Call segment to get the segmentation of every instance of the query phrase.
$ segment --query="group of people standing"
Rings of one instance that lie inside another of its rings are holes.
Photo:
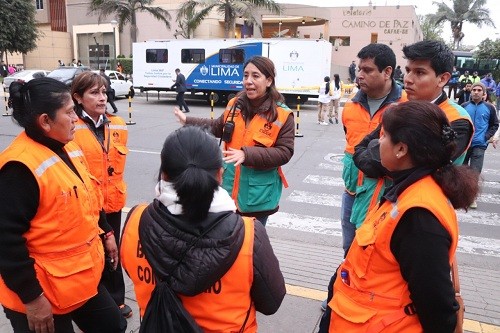
[[[338,124],[338,115],[340,100],[343,90],[343,83],[340,79],[339,74],[334,74],[334,78],[333,82],[330,81],[330,77],[326,76],[323,83],[321,83],[318,92],[319,93],[318,100],[318,124],[323,125],[334,124],[332,123]],[[328,109],[328,122],[326,122],[325,117]]]
[[[424,41],[405,46],[403,52],[407,62],[402,87],[395,82],[394,71],[396,64],[395,54],[389,46],[381,44],[371,44],[359,50],[358,79],[360,91],[344,105],[342,120],[346,137],[343,176],[345,187],[341,207],[341,220],[345,257],[330,281],[319,332],[354,332],[363,331],[386,332],[453,332],[457,324],[457,312],[459,308],[450,276],[451,267],[454,261],[459,232],[455,209],[467,209],[473,205],[479,189],[479,172],[463,164],[469,156],[473,156],[474,138],[480,138],[483,144],[498,127],[498,119],[489,130],[477,126],[472,113],[450,100],[444,90],[453,72],[453,53],[445,44],[434,41]],[[479,112],[486,112],[490,106],[476,106]],[[476,93],[482,97],[485,90]]]
[[[0,156],[0,188],[10,188],[0,194],[0,302],[15,332],[73,332],[72,321],[84,332],[125,332],[129,308],[124,303],[121,264],[133,282],[141,317],[148,322],[148,314],[163,315],[154,299],[165,300],[172,294],[179,299],[190,320],[200,331],[258,332],[256,313],[275,314],[286,293],[283,275],[264,227],[270,215],[278,211],[282,190],[287,184],[282,168],[294,155],[295,119],[275,85],[276,70],[271,60],[257,55],[244,63],[243,88],[228,104],[218,119],[188,117],[178,106],[173,113],[183,126],[169,135],[163,143],[154,200],[150,203],[134,206],[127,216],[120,241],[121,211],[126,201],[126,185],[123,179],[127,154],[127,128],[122,118],[106,113],[106,79],[95,73],[85,72],[76,77],[70,92],[64,84],[46,77],[25,83],[15,82],[10,86],[14,119],[25,129]],[[341,218],[345,257],[331,279],[319,332],[453,332],[457,324],[457,304],[449,270],[454,261],[459,232],[455,209],[470,207],[479,191],[478,172],[463,165],[475,139],[488,140],[492,130],[477,126],[475,132],[472,113],[451,101],[443,90],[452,75],[453,53],[441,42],[423,41],[402,48],[407,62],[403,88],[394,79],[396,56],[388,45],[370,44],[358,51],[358,93],[343,106],[342,122],[346,138],[343,175],[345,190],[342,197]],[[338,74],[332,82],[326,77],[319,92],[325,95],[342,89]],[[474,111],[482,115],[491,109],[474,98]],[[149,280],[139,273],[147,270],[152,273]]]

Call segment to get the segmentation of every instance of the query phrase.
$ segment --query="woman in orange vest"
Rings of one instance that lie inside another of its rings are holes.
[[[242,217],[235,213],[236,207],[228,192],[220,186],[222,178],[222,157],[216,139],[198,127],[186,125],[168,136],[162,148],[159,181],[156,187],[156,199],[148,205],[137,206],[129,213],[123,232],[120,251],[123,266],[133,282],[138,304],[143,315],[154,287],[161,283],[167,283],[180,298],[185,308],[205,332],[257,332],[256,310],[269,316],[277,311],[286,293],[283,276],[264,227],[261,223],[255,223],[253,218]]]
[[[75,128],[74,142],[81,147],[92,173],[97,179],[104,201],[104,209],[107,221],[113,229],[117,247],[119,240],[121,221],[121,211],[126,201],[126,184],[124,180],[124,172],[126,159],[128,152],[127,144],[128,132],[125,121],[120,117],[106,112],[106,104],[107,98],[106,91],[107,83],[104,77],[88,70],[78,75],[72,83],[71,94],[76,106],[76,111],[78,118]],[[121,310],[124,317],[132,317],[132,309],[124,303],[125,299],[125,286],[121,266],[118,262],[117,269],[113,270],[108,269],[104,270],[102,281]]]
[[[356,236],[344,261],[337,270],[333,281],[333,289],[329,288],[328,308],[320,323],[320,332],[429,332],[452,333],[456,326],[458,305],[450,275],[450,268],[455,256],[459,233],[455,209],[467,209],[478,193],[477,174],[465,167],[452,165],[451,159],[456,147],[455,139],[456,133],[452,130],[445,114],[437,105],[423,101],[411,101],[389,108],[384,114],[382,120],[382,134],[379,140],[381,164],[391,173],[394,184],[386,189],[380,203],[369,212],[363,224],[356,232]]]
[[[125,332],[127,324],[107,290],[99,281],[104,265],[104,254],[103,243],[112,261],[118,262],[118,253],[111,226],[107,224],[102,210],[102,198],[81,150],[72,140],[74,135],[77,118],[69,90],[62,82],[49,78],[41,78],[24,83],[14,82],[10,87],[14,118],[24,129],[0,156],[0,251],[0,302],[15,332],[73,332],[73,320],[84,332]]]
[[[235,202],[239,213],[244,216],[256,217],[261,223],[265,225],[269,216],[278,211],[283,186],[288,187],[281,168],[293,157],[295,132],[293,113],[284,103],[284,98],[278,91],[275,85],[276,70],[272,61],[266,57],[256,56],[246,61],[244,65],[243,82],[244,90],[238,93],[236,97],[230,100],[224,113],[217,119],[204,119],[193,117],[188,117],[176,107],[173,112],[181,124],[188,124],[209,127],[214,135],[224,141],[224,170],[222,187],[228,191]]]

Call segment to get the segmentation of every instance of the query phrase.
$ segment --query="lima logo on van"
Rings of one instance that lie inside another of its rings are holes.
[[[225,76],[223,77],[231,76],[229,77],[235,76],[239,77],[240,75],[237,67],[232,67],[221,65],[206,67],[208,66],[204,65],[200,67],[200,74],[203,76],[207,76],[205,75],[210,74],[210,76],[218,76],[216,77]]]

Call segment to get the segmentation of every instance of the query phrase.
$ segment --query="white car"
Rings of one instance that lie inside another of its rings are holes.
[[[106,70],[105,73],[110,79],[111,81],[111,87],[114,91],[114,97],[119,96],[123,96],[127,97],[133,84],[131,80],[126,79],[124,75],[117,71],[110,70]],[[99,73],[99,71],[94,71],[95,73]]]
[[[31,69],[29,70],[24,70],[17,72],[12,75],[8,76],[4,78],[3,82],[5,89],[9,89],[11,83],[15,81],[18,81],[27,82],[35,78],[39,78],[47,76],[50,72],[51,71],[35,69]]]

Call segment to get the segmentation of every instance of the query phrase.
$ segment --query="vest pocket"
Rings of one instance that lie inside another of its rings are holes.
[[[60,309],[64,309],[76,305],[85,301],[96,295],[98,282],[100,277],[95,275],[94,269],[95,265],[90,252],[85,251],[81,253],[75,254],[67,257],[54,260],[42,261],[37,261],[38,266],[42,270],[40,278],[44,291],[45,295],[50,301],[53,304]],[[43,283],[43,278],[47,280]]]
[[[276,189],[278,185],[281,185],[281,183],[277,181],[277,173],[275,169],[264,171],[257,171],[256,174],[249,176],[248,196],[247,203],[250,206],[262,205],[271,201],[275,201],[275,196],[277,196],[279,192]],[[276,207],[271,207],[271,209]]]
[[[367,322],[377,314],[378,310],[363,305],[355,301],[341,291],[339,290],[335,290],[336,295],[331,301],[329,305],[331,306],[334,313],[338,315],[347,321],[356,324],[363,324]],[[363,332],[360,330],[356,332]]]

